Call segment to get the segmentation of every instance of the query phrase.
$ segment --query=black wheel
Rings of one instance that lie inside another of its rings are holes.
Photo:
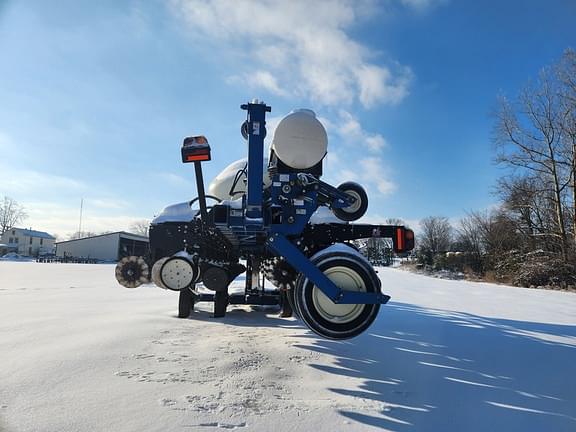
[[[349,247],[358,252],[360,252],[360,249],[353,243],[342,243]]]
[[[295,299],[295,291],[293,287],[290,287],[290,288],[286,290],[286,299],[292,310],[293,314],[294,315],[299,318],[300,316],[297,307]]]
[[[242,137],[246,140],[248,140],[248,122],[246,121],[244,121],[241,126],[241,133]]]
[[[376,317],[379,310],[380,304],[335,304],[315,286],[313,282],[301,274],[297,280],[294,293],[296,308],[300,317],[309,328],[317,334],[326,338],[339,340],[351,338],[360,334],[370,326]],[[367,261],[353,252],[337,251],[319,255],[312,261],[324,274],[340,288],[347,291],[380,292],[380,282],[375,272]]]
[[[280,313],[280,317],[284,318],[291,317],[293,314],[293,310],[292,305],[288,299],[288,290],[284,289],[281,289],[279,295],[281,311]]]
[[[190,289],[184,289],[179,291],[178,318],[189,318],[190,314],[194,307],[195,300],[194,295]]]
[[[355,198],[357,200],[353,204],[348,207],[342,208],[331,208],[336,217],[344,221],[354,221],[359,219],[366,213],[368,206],[368,197],[363,187],[355,182],[345,182],[338,186],[337,189]]]
[[[226,310],[228,304],[229,294],[225,291],[218,291],[214,293],[214,318],[220,318],[225,316]]]

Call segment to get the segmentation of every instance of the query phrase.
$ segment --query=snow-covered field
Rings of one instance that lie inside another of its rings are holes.
[[[230,307],[226,319],[211,319],[207,304],[186,320],[175,319],[177,295],[148,285],[132,291],[116,285],[111,265],[53,264],[0,262],[0,431],[213,431],[234,429],[240,431],[342,431],[373,430],[412,431],[576,431],[576,294],[514,288],[477,283],[433,279],[394,269],[379,269],[385,291],[393,296],[390,304],[382,307],[376,323],[363,336],[344,342],[321,340],[294,319],[279,319],[274,311],[247,307]]]

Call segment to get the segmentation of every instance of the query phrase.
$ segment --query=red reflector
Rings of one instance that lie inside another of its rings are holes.
[[[186,157],[186,161],[203,161],[210,160],[209,157],[209,155],[205,154],[201,154],[199,155],[189,155]]]
[[[404,237],[402,228],[397,228],[396,233],[397,244],[397,248],[399,251],[403,251],[404,249]]]

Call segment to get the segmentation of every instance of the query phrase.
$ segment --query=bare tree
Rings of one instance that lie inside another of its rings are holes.
[[[5,195],[0,202],[0,235],[4,234],[4,233],[12,228],[28,217],[23,207],[15,200]]]
[[[560,124],[563,134],[563,150],[569,165],[571,182],[572,196],[571,214],[572,232],[573,240],[576,246],[576,51],[568,48],[556,68],[557,76],[560,82],[561,118]]]
[[[419,237],[419,248],[429,261],[438,253],[448,251],[451,246],[453,229],[450,223],[446,217],[431,216],[425,218],[420,221],[421,233]]]
[[[470,263],[474,271],[479,272],[484,272],[483,258],[484,248],[481,227],[477,224],[474,216],[470,214],[460,219],[456,237],[455,246],[456,249],[461,252],[465,252],[470,255]]]
[[[472,229],[476,232],[476,238],[480,244],[480,252],[496,256],[504,252],[518,247],[518,238],[515,224],[502,209],[496,209],[489,211],[473,211],[468,214],[467,218],[468,232]]]
[[[564,205],[565,196],[571,180],[571,167],[563,152],[564,138],[564,131],[561,125],[564,117],[560,95],[560,83],[552,68],[544,68],[535,85],[529,85],[523,90],[516,101],[510,102],[505,98],[501,98],[496,121],[494,141],[497,148],[497,162],[512,169],[543,180],[544,194],[551,200],[554,209],[556,228],[553,233],[560,241],[563,258],[567,261],[568,243]]]
[[[147,220],[139,220],[131,224],[130,228],[130,232],[147,237],[148,235],[149,228],[150,222]]]
[[[476,218],[471,213],[460,219],[456,235],[455,248],[460,252],[469,252],[475,259],[480,260],[484,251],[484,243],[482,239],[482,230],[476,221]]]
[[[384,221],[389,225],[397,225],[401,226],[406,224],[405,223],[403,219],[397,218],[388,218]]]
[[[550,196],[550,192],[542,178],[526,176],[527,177],[509,177],[501,179],[496,190],[502,201],[502,210],[514,225],[516,231],[523,241],[516,246],[531,251],[539,249],[555,252],[561,251],[556,233],[556,213],[554,199]]]

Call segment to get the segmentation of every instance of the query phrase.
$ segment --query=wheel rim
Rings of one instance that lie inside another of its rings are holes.
[[[343,211],[347,213],[353,213],[357,212],[360,208],[362,203],[362,198],[359,193],[353,190],[352,190],[345,191],[346,194],[356,199],[354,203],[348,207],[342,208]]]
[[[180,290],[188,286],[193,282],[194,274],[191,264],[185,260],[178,258],[173,258],[166,261],[161,270],[161,278],[164,285],[170,289],[175,290]]]
[[[318,288],[314,285],[312,294],[312,298],[314,306],[320,316],[328,321],[335,323],[342,324],[350,322],[357,318],[362,312],[365,306],[364,304],[335,304]],[[350,268],[342,266],[336,266],[328,269],[323,273],[337,286],[346,291],[366,292],[366,287],[362,278],[357,272]]]

